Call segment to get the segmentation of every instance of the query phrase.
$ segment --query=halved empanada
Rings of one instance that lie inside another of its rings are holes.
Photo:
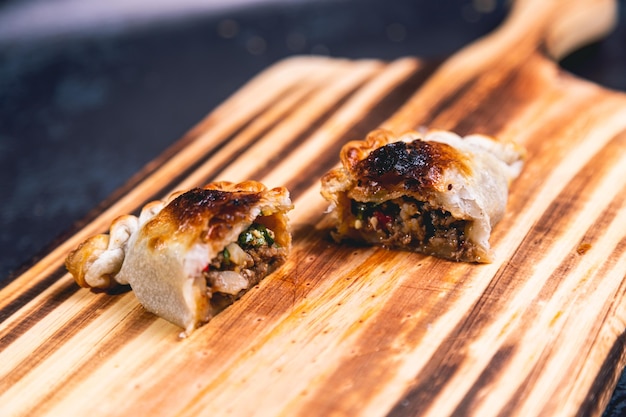
[[[67,256],[66,265],[80,286],[95,288],[108,288],[120,284],[129,284],[141,304],[148,310],[185,329],[187,335],[235,300],[283,263],[289,254],[291,243],[287,212],[293,208],[288,191],[281,187],[268,190],[262,183],[250,181],[238,184],[220,182],[174,194],[165,200],[146,204],[139,217],[128,215],[120,217],[112,223],[109,234],[93,235]]]
[[[433,131],[423,135],[413,131],[398,137],[387,131],[377,129],[364,140],[348,142],[340,151],[341,166],[332,170],[322,178],[322,194],[331,204],[330,210],[335,218],[336,230],[333,234],[337,240],[352,239],[382,246],[415,251],[456,261],[491,262],[492,256],[489,241],[492,228],[502,217],[505,211],[510,183],[521,171],[524,150],[512,142],[504,142],[482,135],[459,136],[451,132]]]

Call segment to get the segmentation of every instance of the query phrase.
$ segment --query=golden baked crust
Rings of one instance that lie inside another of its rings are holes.
[[[513,142],[505,142],[481,135],[471,135],[463,138],[451,132],[431,131],[424,135],[412,131],[398,137],[386,130],[376,130],[362,140],[348,142],[342,149],[340,155],[341,166],[328,172],[322,179],[321,193],[331,204],[331,210],[337,228],[334,236],[339,240],[347,238],[394,248],[407,249],[458,261],[489,262],[492,256],[488,241],[492,228],[504,215],[510,182],[520,173],[524,150]]]
[[[287,213],[292,207],[288,191],[283,187],[268,189],[260,182],[249,181],[241,183],[217,182],[183,192],[174,193],[164,200],[146,204],[138,217],[129,215],[121,216],[112,223],[109,234],[96,235],[86,240],[67,256],[66,266],[80,286],[95,288],[109,288],[116,285],[130,285],[141,304],[148,310],[184,328],[187,334],[210,319],[213,315],[237,298],[284,262],[290,250],[291,242]],[[253,226],[264,231],[267,240],[262,247],[241,248],[237,242],[239,237]],[[227,265],[223,258],[227,247],[239,254],[238,261]],[[209,271],[209,265],[219,265],[218,269]]]

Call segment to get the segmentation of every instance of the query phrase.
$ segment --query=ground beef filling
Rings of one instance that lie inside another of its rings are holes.
[[[455,260],[462,260],[471,248],[465,237],[468,221],[456,219],[449,212],[434,208],[427,203],[404,197],[377,204],[373,203],[363,203],[352,201],[351,213],[354,217],[353,224],[354,231],[361,238],[370,243],[378,244],[391,248],[411,249],[423,253],[440,256]]]
[[[211,261],[204,271],[204,275],[208,288],[211,293],[211,301],[214,306],[225,306],[231,303],[273,271],[286,261],[287,250],[277,244],[274,240],[274,235],[273,231],[258,223],[253,223],[247,230],[241,233],[237,241],[230,244]]]

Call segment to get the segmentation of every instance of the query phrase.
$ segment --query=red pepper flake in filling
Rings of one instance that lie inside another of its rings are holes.
[[[377,230],[380,230],[380,228],[386,228],[390,225],[391,225],[393,221],[393,217],[384,213],[381,211],[376,211],[374,214],[378,222],[377,225]]]

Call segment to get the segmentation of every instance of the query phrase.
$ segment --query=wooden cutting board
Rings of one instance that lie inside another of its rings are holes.
[[[608,91],[564,72],[553,61],[574,48],[607,32],[614,21],[616,3],[602,0],[517,0],[509,18],[498,31],[466,48],[438,66],[411,57],[390,62],[301,57],[281,61],[252,80],[102,205],[76,232],[0,292],[0,416],[120,415],[349,416],[415,415],[538,416],[600,415],[624,366],[626,243],[626,95]],[[107,231],[111,220],[169,192],[219,180],[263,180],[268,186],[287,185],[296,205],[291,215],[295,246],[287,264],[187,339],[178,339],[180,329],[146,312],[129,291],[106,295],[79,288],[62,266],[66,254],[89,235]],[[324,213],[327,205],[319,195],[319,177],[338,162],[338,150],[346,141],[359,138],[380,125],[400,132],[422,126],[511,138],[527,147],[528,159],[520,178],[513,183],[507,213],[492,234],[496,260],[486,265],[455,263],[409,253],[336,244],[329,239]]]

